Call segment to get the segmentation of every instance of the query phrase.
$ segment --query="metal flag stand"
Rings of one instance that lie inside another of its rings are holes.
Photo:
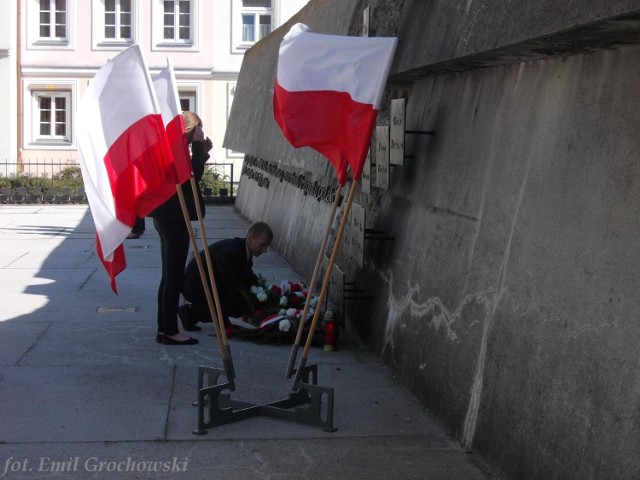
[[[291,421],[312,426],[322,427],[325,432],[332,432],[336,430],[333,425],[334,389],[317,385],[317,365],[310,365],[305,368],[298,390],[289,394],[287,398],[263,405],[259,405],[231,399],[230,394],[224,392],[229,389],[229,383],[218,383],[218,379],[225,374],[225,370],[201,366],[198,370],[198,399],[194,404],[198,409],[198,427],[192,432],[197,435],[203,435],[207,433],[208,429],[262,415]]]
[[[234,400],[224,390],[230,390],[229,383],[218,383],[218,379],[225,374],[224,370],[200,366],[198,372],[198,399],[194,404],[198,409],[198,428],[192,431],[197,435],[207,434],[207,429],[243,420],[261,415],[284,419],[313,426],[321,426],[325,432],[335,432],[333,425],[334,389],[317,385],[317,364],[307,365],[306,361],[319,316],[319,308],[314,314],[303,353],[297,369],[292,371],[291,367],[295,360],[295,349],[290,359],[287,375],[295,373],[293,386],[288,398],[262,405]],[[353,180],[335,241],[332,254],[322,287],[318,303],[323,304],[332,270],[344,231],[348,214],[356,190],[357,180]]]
[[[287,379],[296,374],[295,381],[292,391],[286,398],[262,405],[232,399],[229,391],[235,391],[235,372],[230,376],[227,368],[223,369],[201,366],[198,370],[198,387],[197,400],[192,404],[198,408],[198,427],[192,431],[195,435],[202,435],[208,433],[208,429],[262,415],[291,421],[312,426],[322,427],[325,432],[332,432],[336,430],[333,425],[334,397],[334,389],[318,385],[317,364],[306,365],[306,360],[312,338],[307,338],[308,344],[304,350],[301,364],[296,370],[294,367],[312,292],[321,259],[326,246],[337,207],[341,200],[341,184],[337,189],[326,231],[314,270],[312,283],[305,305],[300,326],[287,368]],[[311,328],[315,329],[318,320],[316,312]],[[227,377],[227,383],[220,382],[221,377]],[[326,293],[326,286],[321,296],[322,299]],[[231,354],[227,349],[229,359]]]

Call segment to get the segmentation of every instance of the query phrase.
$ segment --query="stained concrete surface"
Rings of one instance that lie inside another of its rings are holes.
[[[202,341],[196,347],[159,346],[155,341],[155,298],[160,273],[158,237],[149,218],[143,237],[125,242],[128,267],[117,279],[119,295],[112,294],[106,275],[94,252],[95,232],[89,210],[83,206],[0,206],[0,370],[0,478],[196,478],[219,479],[334,478],[380,479],[397,478],[471,480],[486,478],[472,459],[433,419],[409,392],[397,384],[383,364],[354,338],[343,336],[337,353],[312,348],[308,363],[318,363],[320,385],[335,389],[334,432],[278,419],[259,417],[211,429],[203,437],[191,434],[197,423],[197,411],[191,404],[196,398],[198,365],[221,366],[220,355],[210,325],[192,334]],[[230,341],[237,378],[234,399],[261,404],[287,397],[292,383],[283,376],[290,347],[258,344],[233,337]],[[209,241],[242,234],[248,225],[232,206],[209,206],[205,222]],[[275,251],[255,260],[255,270],[274,281],[300,278]]]

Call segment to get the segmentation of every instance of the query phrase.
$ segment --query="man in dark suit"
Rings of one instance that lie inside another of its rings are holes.
[[[212,263],[224,323],[228,336],[231,332],[231,326],[228,318],[241,316],[245,313],[246,305],[243,292],[248,292],[251,287],[257,284],[257,278],[252,269],[253,264],[252,259],[266,252],[273,238],[273,233],[269,225],[264,222],[256,222],[250,226],[244,238],[239,237],[221,240],[212,244],[208,248]],[[182,291],[183,296],[190,304],[183,305],[178,312],[185,330],[192,331],[201,329],[195,324],[199,322],[211,322],[211,316],[195,258],[190,261],[185,270]],[[204,250],[199,253],[206,271],[206,264]],[[209,284],[209,277],[207,271],[207,284]]]

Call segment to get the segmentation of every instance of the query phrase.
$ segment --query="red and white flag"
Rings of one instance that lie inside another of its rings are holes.
[[[78,144],[81,156],[81,167],[85,190],[96,228],[98,240],[98,254],[109,274],[112,288],[117,293],[114,277],[126,267],[122,243],[130,232],[137,216],[144,217],[173,194],[166,187],[166,183],[173,183],[174,174],[172,156],[148,70],[138,46],[133,45],[119,54],[99,70],[84,93],[78,107],[76,128]]]
[[[175,184],[181,184],[188,180],[193,174],[191,161],[188,144],[185,134],[185,129],[173,67],[168,59],[168,66],[153,76],[153,83],[166,132],[173,156],[175,171]]]
[[[324,155],[334,165],[340,185],[344,185],[347,178],[347,165],[350,165],[354,179],[358,180],[361,176],[381,100],[397,43],[397,38],[339,36],[311,33],[306,25],[298,23],[284,36],[280,48],[274,92],[274,116],[284,135],[294,147],[309,146]]]

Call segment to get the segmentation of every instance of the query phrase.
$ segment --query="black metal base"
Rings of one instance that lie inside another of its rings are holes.
[[[228,383],[218,383],[218,379],[226,374],[224,370],[201,366],[198,370],[198,399],[194,404],[198,409],[198,428],[192,431],[197,435],[207,434],[207,429],[244,420],[250,418],[261,415],[288,420],[313,426],[321,426],[324,431],[331,432],[336,430],[333,426],[334,393],[332,388],[317,386],[317,365],[311,365],[304,368],[301,382],[297,391],[289,394],[288,398],[262,405],[257,405],[232,399],[228,393],[221,393],[227,390],[232,390],[236,387]]]

